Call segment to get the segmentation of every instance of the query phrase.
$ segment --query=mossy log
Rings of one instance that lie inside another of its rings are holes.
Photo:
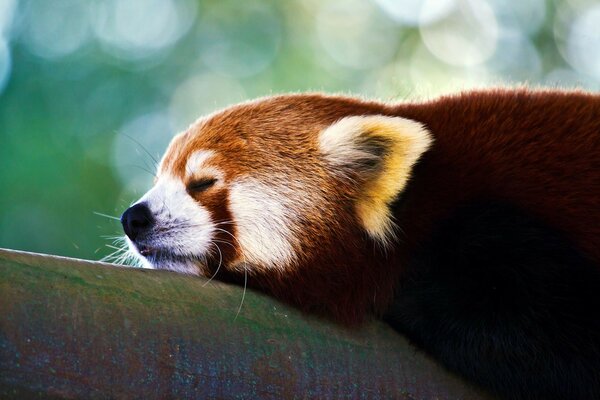
[[[163,271],[126,268],[102,263],[0,249],[0,398],[133,399],[211,399],[215,398],[270,399],[314,398],[319,399],[482,399],[487,398],[441,368],[383,323],[374,321],[359,329],[349,330],[323,320],[303,314],[259,293],[248,291],[238,315],[243,288]]]

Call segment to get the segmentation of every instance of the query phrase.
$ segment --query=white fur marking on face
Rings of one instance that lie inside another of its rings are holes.
[[[186,163],[186,168],[185,170],[188,177],[199,171],[208,159],[214,155],[214,152],[209,150],[197,150],[190,155]]]
[[[285,188],[274,185],[269,185],[252,178],[244,178],[233,183],[230,187],[230,209],[236,222],[237,238],[246,261],[252,264],[282,269],[287,267],[296,259],[294,245],[297,241],[293,233],[293,228],[296,223],[298,206]]]
[[[175,261],[168,259],[164,260],[164,264],[158,259],[158,265],[153,265],[154,268],[167,269],[185,273],[198,274],[199,270],[193,259],[204,257],[208,251],[215,231],[215,227],[208,210],[196,202],[192,197],[187,194],[185,187],[181,180],[164,174],[158,181],[154,187],[137,202],[146,202],[156,221],[155,231],[147,245],[165,250],[174,255],[182,258],[182,260]],[[190,261],[182,261],[186,258]]]
[[[137,258],[136,262],[140,264],[135,265],[146,269],[154,269],[154,267],[146,258],[141,255],[137,249],[134,244],[129,238],[130,237],[125,236],[124,238],[127,245],[129,249],[131,254]]]

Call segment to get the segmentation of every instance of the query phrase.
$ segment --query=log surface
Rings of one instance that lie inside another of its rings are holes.
[[[259,293],[248,291],[238,315],[243,288],[168,272],[119,267],[109,264],[0,249],[0,398],[139,399],[303,399],[482,399],[487,398],[441,368],[383,323],[374,321],[359,329],[351,331],[326,321],[305,315]]]

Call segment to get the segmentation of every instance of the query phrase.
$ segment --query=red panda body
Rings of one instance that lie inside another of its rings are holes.
[[[255,287],[304,310],[329,316],[350,325],[360,323],[369,312],[380,316],[453,371],[507,399],[600,399],[600,322],[595,315],[600,306],[600,95],[578,92],[517,90],[480,91],[445,97],[429,102],[392,105],[348,98],[317,95],[277,96],[235,106],[198,121],[173,141],[161,163],[155,187],[123,215],[122,222],[134,252],[153,267],[198,274]]]
[[[403,229],[411,232],[406,239],[414,242],[427,235],[431,225],[457,206],[474,199],[495,199],[513,203],[567,234],[590,258],[600,264],[600,96],[582,93],[501,91],[474,93],[445,98],[426,104],[399,106],[398,114],[424,123],[435,137],[435,145],[423,157],[413,172],[410,206],[401,220]]]

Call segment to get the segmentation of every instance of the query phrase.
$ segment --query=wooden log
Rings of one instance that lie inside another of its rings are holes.
[[[303,314],[259,293],[248,291],[238,315],[243,292],[242,288],[170,272],[120,267],[102,263],[0,249],[0,398],[138,399],[214,399],[218,398],[279,399],[307,398],[324,399],[488,399],[438,366],[383,323],[375,320],[360,329],[352,330]]]

